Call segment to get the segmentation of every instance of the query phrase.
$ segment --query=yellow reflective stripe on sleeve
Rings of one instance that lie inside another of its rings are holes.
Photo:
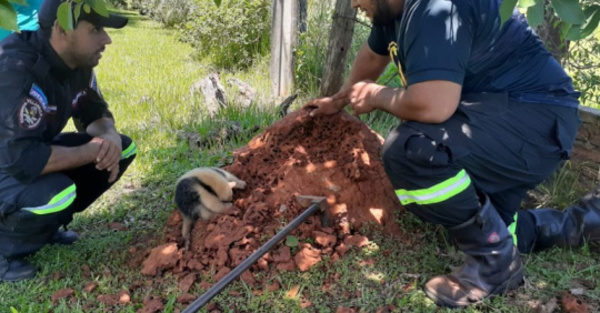
[[[516,230],[518,217],[518,213],[515,213],[514,218],[513,216],[514,221],[508,226],[508,230],[511,235],[512,235],[513,241],[515,246],[517,246],[517,239]]]
[[[134,154],[138,153],[137,152],[137,147],[134,142],[132,142],[129,147],[122,152],[122,156],[121,159],[125,159],[128,158]]]
[[[73,184],[67,188],[62,191],[51,199],[49,203],[43,206],[35,207],[28,207],[22,209],[33,213],[38,215],[42,215],[54,213],[64,210],[72,204],[76,197],[76,186]]]
[[[467,174],[465,170],[461,170],[457,175],[447,180],[429,188],[409,191],[404,189],[400,189],[395,191],[401,203],[404,205],[415,203],[420,205],[438,203],[442,202],[458,194],[468,188],[471,182],[469,175]]]

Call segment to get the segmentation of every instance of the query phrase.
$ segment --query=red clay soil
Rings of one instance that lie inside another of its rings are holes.
[[[589,312],[587,304],[580,299],[576,296],[565,290],[562,295],[560,300],[563,312],[568,313],[587,313]]]
[[[383,139],[356,118],[346,113],[326,117],[310,118],[307,110],[300,110],[289,115],[275,123],[234,153],[234,161],[224,168],[247,182],[247,189],[234,192],[234,208],[208,221],[197,220],[192,231],[190,251],[184,251],[181,233],[181,217],[175,209],[167,224],[164,244],[153,249],[142,265],[141,272],[149,276],[159,276],[168,271],[180,277],[180,288],[186,293],[195,282],[198,274],[217,273],[212,276],[215,282],[232,270],[306,208],[296,201],[295,195],[325,196],[328,204],[328,226],[321,225],[321,215],[313,215],[292,233],[301,242],[293,256],[290,248],[281,242],[240,277],[247,283],[255,286],[254,272],[271,270],[288,271],[296,270],[305,271],[328,255],[331,260],[339,260],[351,246],[362,246],[368,243],[368,232],[358,233],[366,229],[378,229],[388,234],[400,234],[396,219],[401,206],[385,173],[379,155]]]

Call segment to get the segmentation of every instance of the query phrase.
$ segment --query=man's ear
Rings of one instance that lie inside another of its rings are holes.
[[[55,33],[60,36],[65,36],[67,35],[67,31],[61,27],[58,21],[59,20],[55,20],[52,28],[52,32],[53,34]]]

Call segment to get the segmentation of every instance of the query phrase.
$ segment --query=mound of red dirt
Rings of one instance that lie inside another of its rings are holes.
[[[329,225],[322,225],[322,217],[314,214],[291,234],[300,241],[294,253],[285,243],[281,243],[259,260],[250,270],[240,277],[250,285],[256,284],[253,273],[272,269],[305,271],[327,256],[332,260],[338,259],[352,246],[361,246],[368,243],[368,233],[359,234],[361,230],[377,228],[388,234],[399,234],[396,218],[401,206],[385,173],[379,155],[383,139],[356,118],[344,113],[326,117],[310,118],[307,110],[300,110],[289,115],[275,123],[255,138],[246,146],[234,152],[234,162],[224,168],[248,183],[244,191],[234,190],[234,207],[227,212],[208,221],[198,220],[193,227],[190,251],[184,251],[181,233],[181,217],[175,209],[167,224],[165,243],[153,249],[142,265],[142,273],[149,276],[160,275],[167,270],[181,277],[180,287],[186,292],[195,281],[197,273],[217,273],[212,280],[217,281],[238,265],[305,209],[296,199],[296,195],[325,196],[328,206],[327,219]]]

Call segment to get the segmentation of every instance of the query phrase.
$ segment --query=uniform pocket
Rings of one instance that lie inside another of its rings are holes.
[[[540,183],[553,173],[563,159],[563,151],[558,146],[549,144],[530,142],[524,142],[520,150],[521,157],[529,173],[536,178],[535,180]]]
[[[567,127],[563,122],[557,121],[555,125],[556,132],[555,139],[561,151],[561,159],[566,160],[570,158],[575,139],[577,131],[577,127]]]

